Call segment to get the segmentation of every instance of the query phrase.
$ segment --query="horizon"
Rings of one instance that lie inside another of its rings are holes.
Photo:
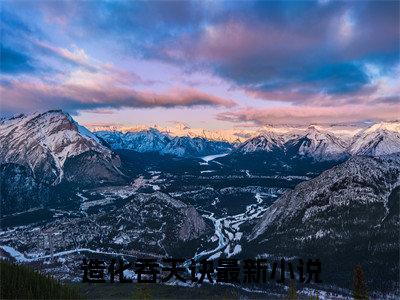
[[[54,112],[64,114],[70,119],[94,133],[99,132],[118,132],[124,134],[146,132],[150,130],[154,130],[161,134],[167,135],[171,137],[179,137],[202,138],[211,141],[224,141],[230,143],[244,143],[254,138],[260,137],[269,132],[282,136],[302,134],[312,128],[322,133],[329,133],[346,140],[354,138],[360,133],[377,125],[389,126],[389,131],[400,133],[400,120],[393,120],[374,122],[368,121],[353,123],[328,123],[292,124],[266,124],[256,127],[236,128],[216,130],[200,128],[193,128],[184,123],[177,122],[165,127],[160,126],[156,124],[152,125],[146,125],[122,126],[94,124],[85,124],[79,122],[67,112],[60,109],[53,109],[46,111],[38,111],[31,113],[19,113],[7,118],[0,118],[0,125],[7,125],[6,121],[11,121],[16,119],[35,116]]]
[[[397,120],[400,113],[399,1],[373,2],[302,1],[294,2],[167,2],[98,2],[38,1],[34,3],[2,1],[1,18],[1,117],[8,117],[14,114],[48,110],[57,107],[71,114],[77,122],[90,128],[94,125],[124,127],[140,126],[170,128],[179,122],[191,128],[213,131],[258,129],[268,124],[276,125],[305,126],[313,124],[356,124]]]

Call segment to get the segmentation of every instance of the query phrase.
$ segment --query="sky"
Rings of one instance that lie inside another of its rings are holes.
[[[62,109],[71,114],[81,123],[91,126],[101,125],[132,126],[138,124],[167,126],[179,121],[195,128],[217,129],[258,127],[267,124],[293,124],[374,122],[400,119],[400,1],[394,1],[219,1],[6,1],[2,0],[1,4],[1,42],[0,113],[2,117],[52,109]]]

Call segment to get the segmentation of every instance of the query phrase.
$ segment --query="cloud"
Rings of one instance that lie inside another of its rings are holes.
[[[253,95],[266,95],[265,100],[288,101],[295,104],[304,102],[304,98],[314,98],[322,95],[351,95],[371,88],[371,82],[364,69],[364,63],[374,62],[389,70],[399,62],[399,3],[385,2],[377,6],[369,2],[357,3],[328,3],[323,6],[314,6],[309,3],[298,2],[299,8],[294,16],[290,8],[297,5],[291,4],[266,7],[273,12],[264,14],[264,10],[260,13],[264,18],[242,18],[237,13],[229,19],[222,18],[217,22],[201,27],[194,33],[190,32],[182,35],[177,39],[165,43],[159,55],[164,59],[183,64],[190,68],[210,69],[215,74],[231,81],[236,88],[251,91]],[[324,97],[329,101],[335,97]],[[267,96],[274,94],[273,100]]]
[[[90,59],[83,49],[81,49],[76,46],[71,50],[65,48],[59,47],[54,46],[47,42],[37,40],[33,40],[32,43],[37,46],[39,50],[45,54],[57,57],[63,61],[71,64],[75,66],[83,67],[87,69],[92,71],[96,70],[99,66],[96,66],[94,61]]]
[[[244,126],[248,125],[261,126],[267,124],[307,124],[316,123],[357,122],[367,120],[372,120],[376,121],[385,120],[397,120],[400,114],[400,109],[397,104],[389,105],[380,104],[375,106],[361,105],[346,105],[338,107],[326,107],[312,106],[290,107],[260,108],[244,108],[234,111],[221,113],[216,116],[218,120],[240,124]]]
[[[62,108],[71,112],[76,112],[76,110],[130,107],[135,108],[145,108],[162,107],[166,108],[179,107],[212,106],[232,107],[235,103],[231,100],[208,94],[193,88],[179,88],[171,89],[163,93],[157,93],[149,91],[137,90],[121,86],[109,81],[96,82],[89,79],[88,81],[76,81],[71,78],[59,84],[53,84],[41,82],[30,82],[15,80],[0,83],[0,91],[2,95],[2,112],[22,112],[36,110],[42,110],[56,108]]]
[[[184,82],[190,82],[193,69],[202,74],[209,74],[230,86],[232,91],[244,92],[246,105],[253,100],[278,101],[297,107],[299,113],[307,107],[314,108],[320,107],[321,111],[313,109],[316,114],[335,109],[342,111],[344,107],[386,107],[399,101],[397,84],[399,57],[400,2],[396,1],[355,1],[351,2],[327,1],[320,3],[313,1],[285,1],[207,2],[187,1],[151,2],[123,1],[85,1],[74,3],[63,1],[9,2],[5,1],[1,16],[3,42],[12,63],[7,65],[9,88],[4,80],[1,88],[29,107],[29,98],[37,106],[62,105],[71,109],[102,109],[110,107],[165,107],[207,105],[228,107],[234,104],[232,100],[218,97],[187,87],[171,88],[171,82],[160,84],[165,92],[152,92],[143,88],[148,85],[136,73],[125,70],[125,61],[131,57],[142,60],[155,60],[172,64],[188,75]],[[116,60],[120,65],[105,64],[93,58],[92,54]],[[147,75],[159,70],[144,70]],[[29,77],[25,82],[20,81],[22,75]],[[225,117],[235,117],[230,112]]]

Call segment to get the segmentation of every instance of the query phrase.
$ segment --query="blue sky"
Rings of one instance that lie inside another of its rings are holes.
[[[353,1],[324,1],[230,1],[146,1],[1,1],[1,114],[7,116],[17,113],[59,108],[74,114],[79,121],[88,124],[154,124],[165,125],[171,122],[185,122],[191,126],[217,129],[244,126],[260,126],[266,123],[316,123],[373,121],[398,119],[400,98],[399,21],[400,1]]]

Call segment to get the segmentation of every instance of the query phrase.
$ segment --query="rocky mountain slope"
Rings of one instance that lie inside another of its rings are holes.
[[[400,122],[393,122],[391,123],[382,123],[376,124],[362,131],[356,135],[351,144],[349,148],[349,153],[353,155],[363,155],[376,156],[388,154],[395,153],[400,151]]]
[[[89,199],[83,201],[81,207],[82,216],[74,217],[64,216],[39,227],[33,226],[21,227],[11,231],[3,232],[0,236],[1,244],[6,244],[23,252],[24,255],[28,254],[38,256],[49,255],[51,242],[53,252],[72,253],[78,249],[94,249],[98,252],[117,253],[121,252],[136,257],[140,254],[149,256],[184,255],[192,254],[198,245],[199,239],[205,234],[211,231],[195,208],[160,192],[156,192],[148,194],[132,192],[130,187],[120,187],[108,192],[109,199],[114,197],[114,201],[109,203],[105,200],[94,202]],[[127,197],[110,196],[113,192],[122,194],[126,193]],[[96,191],[91,191],[91,195],[100,196]],[[107,193],[107,188],[103,188],[100,193]]]
[[[398,234],[400,227],[399,219],[400,191],[400,153],[379,158],[365,157],[353,157],[344,163],[324,172],[319,176],[309,181],[301,183],[293,190],[284,195],[268,208],[249,236],[249,248],[256,253],[264,253],[280,256],[307,256],[321,259],[326,281],[350,288],[352,269],[356,264],[362,264],[368,281],[367,285],[382,290],[394,290],[400,266],[392,263],[399,260],[398,251],[400,243]]]
[[[76,187],[83,186],[97,185],[101,183],[122,183],[126,180],[119,168],[121,164],[119,157],[109,149],[101,144],[98,138],[85,128],[76,123],[68,114],[58,110],[24,116],[1,121],[0,126],[0,173],[2,214],[12,213],[36,207],[50,200],[49,194],[53,187],[62,184],[71,184]]]
[[[48,184],[56,185],[64,180],[78,183],[102,180],[112,182],[121,181],[122,175],[119,169],[120,165],[120,160],[111,150],[101,145],[97,137],[85,128],[79,125],[67,114],[61,111],[50,111],[43,113],[37,113],[26,116],[22,116],[0,122],[0,164],[13,163],[27,167],[34,173],[35,177]],[[85,165],[81,165],[81,161],[85,161]]]
[[[290,152],[301,157],[311,157],[317,160],[327,160],[325,159],[339,160],[347,157],[348,155],[345,142],[339,138],[328,132],[324,132],[319,130],[314,126],[310,126],[304,135],[294,139],[289,140],[285,145],[286,149]]]

